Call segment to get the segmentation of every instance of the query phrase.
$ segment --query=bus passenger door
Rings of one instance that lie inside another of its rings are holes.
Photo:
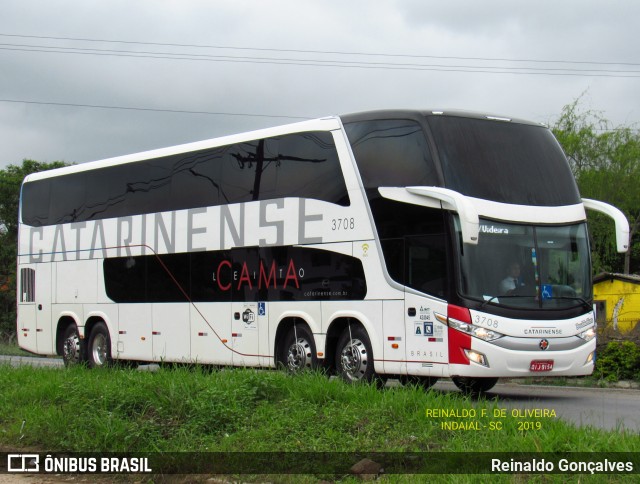
[[[43,354],[54,354],[54,338],[52,332],[51,310],[52,278],[51,272],[52,264],[43,263],[36,266],[35,283],[36,290],[35,294],[36,308],[36,337],[38,353]]]
[[[191,349],[191,360],[198,363],[222,365],[232,365],[231,311],[230,313],[233,280],[233,268],[231,251],[204,252],[193,252],[190,257],[191,273],[191,297],[193,301],[190,305]]]
[[[241,248],[233,250],[233,285],[231,311],[232,321],[231,326],[232,332],[233,366],[260,366],[259,337],[262,330],[266,331],[268,321],[265,316],[266,312],[263,305],[257,301],[259,292],[259,268],[260,260],[258,248]]]
[[[405,241],[405,285],[426,295],[422,296],[409,291],[405,291],[405,319],[407,339],[407,370],[409,374],[431,376],[441,376],[444,366],[448,361],[448,335],[446,325],[437,320],[436,314],[447,315],[447,303],[445,297],[447,284],[445,239],[442,233],[434,233],[408,237]]]
[[[20,285],[17,308],[18,314],[17,335],[19,347],[32,352],[37,352],[36,325],[35,276],[37,265],[36,268],[24,267],[20,268]]]
[[[118,326],[117,355],[117,359],[129,360],[152,361],[153,350],[152,346],[153,342],[152,337],[152,317],[151,304],[141,303],[134,304],[118,304]]]
[[[260,312],[259,306],[265,303],[252,302],[247,303],[232,303],[232,309],[233,313],[232,328],[233,356],[233,362],[234,366],[260,366],[259,347],[259,337],[260,325],[269,323],[266,318],[259,316]]]
[[[165,361],[170,362],[185,362],[190,361],[191,357],[190,352],[190,311],[188,303],[155,303],[152,307],[152,341],[153,361],[161,362]]]
[[[195,363],[223,365],[232,365],[232,354],[231,325],[229,311],[230,302],[207,302],[190,304],[191,344],[191,361]]]
[[[446,303],[406,292],[405,297],[405,310],[407,365],[407,374],[430,376],[441,376],[442,369],[441,364],[448,363],[448,349],[447,327],[436,319],[435,314],[447,314],[447,308]]]

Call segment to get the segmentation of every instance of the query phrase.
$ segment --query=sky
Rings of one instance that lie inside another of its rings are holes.
[[[633,0],[481,0],[226,0],[2,0],[0,20],[0,168],[28,159],[80,163],[330,115],[385,108],[434,109],[463,109],[553,124],[565,106],[579,98],[581,109],[599,112],[614,125],[636,126],[640,119],[640,56],[637,43],[637,21],[640,17],[640,2]]]

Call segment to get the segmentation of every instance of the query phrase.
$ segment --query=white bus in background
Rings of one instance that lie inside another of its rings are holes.
[[[62,355],[66,362],[86,361],[91,368],[115,361],[180,362],[259,367],[326,368],[353,382],[385,375],[429,385],[441,377],[450,377],[464,392],[488,391],[500,377],[587,375],[593,371],[596,327],[592,306],[591,268],[585,209],[595,209],[614,217],[619,251],[628,249],[628,223],[620,211],[604,203],[581,199],[563,151],[547,127],[523,121],[457,112],[379,111],[321,119],[32,174],[25,179],[21,192],[18,269],[18,339],[21,347],[36,354]]]

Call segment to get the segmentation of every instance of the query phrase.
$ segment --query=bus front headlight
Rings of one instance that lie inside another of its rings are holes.
[[[491,341],[503,337],[504,335],[495,331],[486,328],[463,322],[453,318],[449,318],[448,321],[450,326],[455,329],[462,332],[469,334],[485,341]]]
[[[485,354],[473,350],[467,349],[463,349],[466,355],[469,360],[486,367],[490,367],[489,366],[488,360]]]
[[[590,341],[596,337],[596,330],[595,326],[594,326],[577,335],[581,338],[586,342]]]

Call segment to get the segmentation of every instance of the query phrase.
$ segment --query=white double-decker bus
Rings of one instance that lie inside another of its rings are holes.
[[[18,337],[20,346],[33,353],[62,356],[66,362],[85,361],[91,368],[115,361],[179,362],[260,367],[327,368],[349,381],[370,380],[379,374],[430,385],[441,377],[450,377],[465,392],[488,391],[499,377],[586,375],[593,371],[596,327],[592,306],[591,269],[585,207],[608,213],[615,221],[619,251],[628,249],[628,225],[622,213],[605,203],[581,199],[563,151],[547,127],[523,121],[457,112],[380,111],[320,119],[28,175],[21,191],[18,269]]]

